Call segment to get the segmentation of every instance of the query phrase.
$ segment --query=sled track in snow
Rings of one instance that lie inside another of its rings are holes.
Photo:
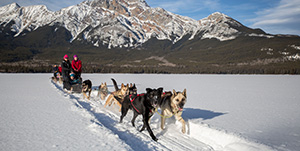
[[[262,144],[249,141],[237,135],[228,133],[224,131],[213,129],[208,125],[199,123],[195,123],[190,121],[186,121],[188,130],[188,134],[182,134],[180,130],[181,124],[174,121],[166,122],[166,130],[160,130],[160,117],[156,114],[152,117],[150,124],[151,128],[158,139],[158,142],[153,141],[146,130],[139,132],[139,130],[142,126],[142,119],[140,115],[136,120],[136,128],[131,126],[132,111],[129,111],[126,117],[124,118],[123,123],[119,123],[120,113],[117,106],[114,108],[113,106],[105,108],[103,106],[105,102],[96,97],[98,92],[94,91],[91,94],[91,100],[82,100],[82,94],[69,94],[62,89],[62,85],[60,85],[51,81],[55,88],[65,97],[69,98],[74,104],[75,111],[79,111],[80,114],[91,119],[91,124],[89,127],[91,131],[97,133],[97,127],[104,127],[111,131],[117,137],[126,144],[133,150],[143,150],[147,151],[158,150],[191,150],[206,151],[208,150],[241,151],[239,150],[248,151],[265,150],[263,151],[274,150],[269,147]]]

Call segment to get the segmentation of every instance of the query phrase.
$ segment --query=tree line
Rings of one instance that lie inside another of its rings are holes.
[[[125,67],[113,66],[95,65],[91,66],[85,65],[87,66],[83,66],[83,73],[145,73],[168,74],[300,74],[300,66],[292,66],[288,68],[284,67],[268,66],[255,67],[251,66],[235,67],[221,67],[223,68],[217,67],[213,68],[203,67],[195,67],[191,66],[179,67],[163,67],[165,66],[159,67]],[[22,64],[16,65],[9,65],[5,64],[5,65],[1,64],[0,68],[0,72],[5,73],[52,73],[52,65],[25,66],[21,65]]]

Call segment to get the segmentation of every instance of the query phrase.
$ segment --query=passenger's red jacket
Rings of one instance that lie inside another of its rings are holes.
[[[58,67],[58,70],[61,74],[62,72],[62,67]]]
[[[79,71],[77,72],[82,72],[82,64],[80,60],[74,61],[76,60],[73,60],[71,66],[72,64],[72,67],[74,71],[77,70]]]

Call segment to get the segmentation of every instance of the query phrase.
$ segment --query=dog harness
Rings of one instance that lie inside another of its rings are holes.
[[[117,95],[116,92],[111,92],[111,95],[112,93],[117,100],[116,96],[117,97],[120,99],[122,99],[123,95]],[[107,92],[108,92],[108,91],[107,90]]]
[[[170,118],[174,115],[176,114],[172,111],[171,110],[172,114],[173,115],[168,116],[165,116],[159,113],[157,109],[155,111],[163,118]],[[163,94],[163,96],[166,95],[166,92],[163,92],[162,96]]]
[[[166,118],[171,118],[175,113],[174,114],[173,111],[171,116],[165,116],[159,113],[157,109],[155,110],[161,117]]]
[[[141,114],[139,110],[133,105],[133,101],[139,96],[143,96],[146,94],[136,94],[138,95],[133,98],[132,99],[132,95],[129,95],[131,103],[131,104],[136,111],[140,114]],[[152,112],[152,110],[150,109],[151,114]]]
[[[140,114],[141,114],[137,108],[133,105],[133,101],[139,96],[144,96],[146,94],[136,94],[138,95],[133,98],[132,99],[132,95],[129,95],[131,103],[131,104],[136,111]]]

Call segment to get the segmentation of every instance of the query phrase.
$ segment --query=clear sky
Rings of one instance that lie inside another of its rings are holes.
[[[225,14],[235,19],[245,25],[252,28],[262,28],[265,32],[275,34],[293,34],[300,35],[300,0],[145,0],[152,7],[160,7],[171,12],[181,15],[190,17],[197,20],[204,18],[214,12],[220,12]],[[49,10],[56,11],[65,7],[78,4],[84,0],[0,0],[0,6],[2,6],[15,2],[22,6],[34,5],[38,5],[42,4],[47,6]]]

